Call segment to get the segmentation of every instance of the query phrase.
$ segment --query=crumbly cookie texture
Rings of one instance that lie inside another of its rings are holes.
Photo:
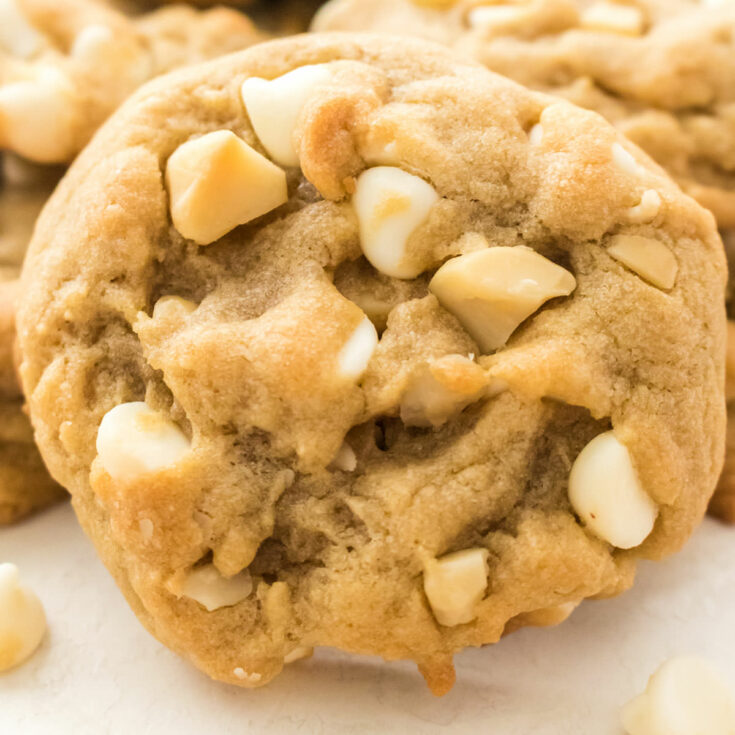
[[[0,178],[0,524],[10,523],[64,496],[64,491],[51,479],[35,446],[29,421],[23,410],[23,399],[16,370],[15,349],[15,308],[20,289],[18,278],[22,262],[36,218],[59,176],[59,172],[53,169],[35,167],[6,154],[1,160],[2,170]]]
[[[221,8],[201,12],[182,6],[165,8],[135,20],[95,0],[3,0],[0,10],[0,147],[41,163],[66,163],[78,153],[109,114],[144,81],[171,68],[244,48],[262,39],[250,21],[238,11]]]
[[[332,0],[321,9],[313,25],[318,30],[357,30],[412,34],[443,43],[475,58],[492,69],[533,88],[559,95],[585,108],[599,112],[668,171],[689,194],[714,213],[725,239],[735,238],[735,3],[730,0],[636,0],[629,2],[586,0],[429,1],[425,0]],[[712,512],[735,523],[735,481],[727,468],[712,504]],[[644,191],[627,215],[631,224],[653,222],[659,215],[661,203],[655,190]],[[646,257],[641,248],[635,249],[639,257]],[[544,132],[539,127],[534,134],[540,138]]]
[[[265,685],[301,650],[321,645],[416,662],[435,693],[446,692],[454,682],[452,655],[463,647],[491,643],[519,625],[559,623],[582,598],[614,595],[631,585],[637,559],[659,558],[679,549],[701,518],[720,471],[724,441],[725,261],[713,218],[599,116],[554,98],[534,93],[424,41],[345,34],[312,35],[270,43],[156,80],[120,109],[75,162],[39,220],[25,269],[19,323],[23,381],[39,445],[54,475],[71,491],[77,515],[136,612],[152,633],[215,678],[243,686]],[[660,198],[659,214],[651,223],[629,220],[647,190]],[[620,237],[645,238],[643,259],[607,252]],[[276,138],[261,141],[253,122],[279,122]],[[294,112],[294,79],[313,81]],[[612,502],[615,475],[621,476],[621,503]],[[296,165],[274,161],[293,154]]]

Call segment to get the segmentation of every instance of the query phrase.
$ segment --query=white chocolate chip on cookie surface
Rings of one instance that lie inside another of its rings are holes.
[[[0,672],[18,665],[30,657],[39,645],[46,631],[46,620],[42,605],[35,593],[21,584],[17,567],[10,563],[1,563],[0,568]]]
[[[177,589],[178,594],[196,601],[210,612],[237,604],[249,596],[253,588],[251,576],[246,570],[231,577],[224,577],[213,564],[206,564],[190,571]]]
[[[657,506],[641,486],[628,450],[616,437],[613,432],[609,431],[598,436],[586,445],[575,460],[569,476],[569,497],[572,505],[586,526],[600,538],[619,548],[629,549],[641,544],[651,534],[658,512]]]
[[[511,247],[494,247],[449,259],[435,274],[430,284],[430,289],[445,308],[453,314],[478,344],[485,354],[503,346],[518,326],[550,299],[571,294],[577,284],[571,273],[526,246]]]
[[[0,0],[0,49],[20,58],[27,58],[32,56],[40,50],[44,43],[44,39],[23,14],[16,0]]]
[[[97,436],[96,445],[100,463],[110,476],[117,480],[130,480],[175,464],[190,451],[190,443],[179,427],[164,415],[150,408],[144,402],[132,402],[118,405],[106,413],[101,422]]]
[[[596,2],[581,13],[581,26],[586,29],[635,36],[640,35],[644,26],[644,18],[640,9],[632,6],[614,2]]]
[[[643,278],[659,288],[669,290],[674,286],[678,270],[678,264],[676,258],[669,248],[662,242],[655,239],[633,235],[618,235],[611,238],[607,250],[608,254],[625,265]]]

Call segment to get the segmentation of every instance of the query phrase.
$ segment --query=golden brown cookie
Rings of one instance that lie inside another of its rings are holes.
[[[651,160],[598,115],[514,84],[433,44],[407,38],[332,34],[295,37],[180,71],[148,84],[113,116],[73,165],[39,220],[26,264],[19,322],[23,381],[39,445],[55,477],[70,490],[78,517],[141,620],[158,638],[215,678],[248,687],[265,684],[306,647],[325,646],[416,662],[435,693],[453,683],[452,654],[463,648],[497,641],[508,626],[554,622],[583,597],[614,595],[631,585],[637,560],[661,558],[678,549],[701,519],[721,468],[724,443],[725,261],[712,215],[683,193]],[[654,195],[660,204],[653,215],[641,203]]]

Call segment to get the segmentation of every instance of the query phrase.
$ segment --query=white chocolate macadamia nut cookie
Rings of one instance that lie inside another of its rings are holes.
[[[215,678],[243,686],[262,686],[278,674],[297,648],[325,646],[417,662],[433,691],[443,693],[453,684],[452,655],[463,647],[489,644],[521,625],[559,623],[584,597],[613,595],[631,586],[637,560],[662,558],[680,547],[701,518],[719,473],[724,442],[724,254],[712,218],[601,117],[565,102],[538,95],[426,41],[345,34],[313,35],[266,44],[153,81],[113,116],[73,165],[39,220],[25,269],[19,323],[23,381],[39,445],[54,475],[73,493],[76,512],[141,620],[156,636]],[[662,208],[655,218],[629,216],[648,191],[656,191]],[[619,160],[634,164],[642,181],[634,180]]]

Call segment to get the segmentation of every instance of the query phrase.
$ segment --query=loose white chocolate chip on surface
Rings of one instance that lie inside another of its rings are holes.
[[[611,238],[607,251],[609,255],[622,263],[644,279],[659,288],[667,290],[672,288],[676,280],[678,265],[676,258],[667,245],[656,239],[632,235],[618,235]]]
[[[293,136],[300,112],[309,98],[317,87],[326,83],[331,79],[333,72],[329,64],[319,64],[300,67],[272,80],[268,80],[257,77],[248,78],[241,86],[241,95],[255,133],[271,158],[278,163],[285,166],[299,166],[299,156],[293,140]]]
[[[619,548],[629,549],[640,545],[652,531],[658,512],[657,506],[641,486],[627,448],[617,439],[611,430],[597,436],[586,445],[574,461],[569,478],[569,499],[575,511],[593,534]]]
[[[373,324],[368,317],[365,317],[351,335],[338,354],[338,370],[343,377],[354,380],[359,379],[365,371],[372,355],[378,343],[378,334]]]
[[[611,149],[612,158],[614,162],[621,171],[633,176],[641,176],[643,171],[632,154],[625,149],[621,144],[616,142],[612,144]]]
[[[312,656],[314,650],[312,647],[302,646],[298,646],[285,655],[284,659],[284,663],[287,664]]]
[[[471,10],[467,16],[470,27],[473,28],[486,29],[495,26],[501,26],[522,21],[528,16],[528,10],[520,5],[502,4],[496,5],[481,5]]]
[[[379,271],[389,276],[404,279],[416,278],[424,269],[424,263],[414,262],[406,251],[409,237],[427,218],[432,207],[440,198],[433,187],[422,179],[396,167],[379,166],[365,170],[357,179],[355,192],[352,201],[358,219],[362,251],[369,262]]]
[[[170,197],[170,208],[174,226],[185,237],[203,245],[213,242],[238,226],[246,223],[276,208],[288,200],[285,172],[228,130],[219,130],[182,144],[169,158],[166,167],[166,180]]]
[[[488,552],[485,548],[473,548],[449,554],[427,562],[424,571],[424,590],[435,617],[440,624],[446,626],[453,626],[471,622],[476,616],[475,607],[483,598],[487,589],[489,571],[487,562]]]
[[[190,449],[190,442],[178,426],[163,414],[150,408],[143,402],[131,402],[118,405],[104,415],[98,431],[96,445],[99,459],[103,467],[114,480],[132,480],[142,475],[176,464]]]
[[[28,21],[22,13],[15,0],[0,0],[0,49],[4,50],[14,56],[21,58],[29,58],[38,52],[44,44],[44,40],[42,36]]]
[[[529,132],[528,136],[530,144],[536,146],[540,145],[542,141],[543,137],[543,129],[542,124],[538,123],[533,125]]]
[[[429,288],[443,306],[454,315],[486,354],[503,346],[515,329],[549,299],[570,294],[576,286],[576,280],[571,273],[526,246],[504,247],[490,248],[452,258],[437,271],[430,283]]]
[[[662,203],[661,198],[657,191],[651,189],[644,191],[639,204],[633,207],[628,210],[628,218],[631,223],[638,224],[643,224],[650,223],[659,213]]]
[[[622,723],[628,735],[735,735],[735,704],[730,689],[717,672],[712,669],[707,662],[695,657],[684,656],[672,659],[663,664],[651,677],[644,693],[630,701],[622,710]]]
[[[580,26],[584,29],[636,36],[643,32],[644,24],[644,18],[640,9],[611,2],[600,2],[594,4],[582,12],[580,20]]]
[[[328,468],[335,470],[339,470],[347,472],[352,472],[356,469],[357,463],[357,459],[354,451],[350,445],[345,441],[341,446]]]
[[[17,567],[10,563],[1,563],[0,568],[0,672],[18,665],[28,659],[37,648],[43,638],[46,628],[46,620],[43,608],[37,596],[29,589],[21,584]]]
[[[213,564],[206,564],[192,570],[186,577],[181,587],[181,595],[194,600],[211,612],[220,608],[235,605],[248,597],[252,591],[253,585],[250,574],[247,570],[231,577],[224,577]]]

